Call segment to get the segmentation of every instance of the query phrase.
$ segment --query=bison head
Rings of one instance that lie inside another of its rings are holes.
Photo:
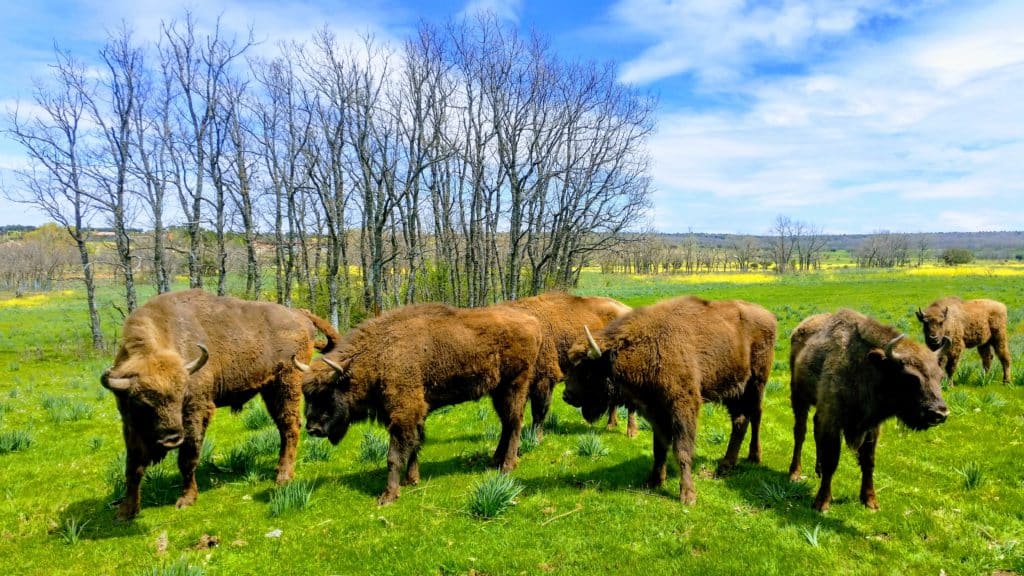
[[[563,398],[566,403],[581,409],[583,417],[590,423],[595,422],[608,408],[612,401],[611,384],[610,380],[615,356],[614,349],[602,351],[585,325],[586,343],[578,343],[571,348],[568,355],[572,366],[566,374]]]
[[[945,421],[949,414],[949,410],[941,395],[941,382],[943,374],[938,362],[938,355],[950,341],[946,337],[938,352],[930,351],[919,344],[905,339],[902,334],[879,349],[870,350],[868,357],[883,374],[883,393],[888,399],[887,404],[906,425],[915,430],[923,430]]]
[[[311,436],[320,437],[327,437],[332,444],[338,444],[345,436],[351,423],[361,419],[356,412],[355,407],[350,400],[351,375],[348,369],[349,362],[337,363],[326,357],[321,357],[313,366],[305,365],[293,357],[293,362],[298,369],[304,372],[303,391],[305,402],[306,429]]]
[[[187,391],[186,382],[189,376],[203,367],[209,358],[209,352],[203,344],[196,344],[200,349],[200,356],[186,363],[176,351],[170,350],[141,357],[131,357],[115,366],[105,370],[101,377],[101,383],[119,397],[119,406],[126,406],[138,415],[133,420],[152,424],[152,438],[161,446],[169,449],[178,447],[184,441],[183,416],[183,406]]]
[[[923,311],[919,308],[916,313],[917,318],[922,324],[925,343],[931,350],[935,351],[939,350],[947,333],[947,322],[949,318],[948,307],[942,307],[932,306]]]

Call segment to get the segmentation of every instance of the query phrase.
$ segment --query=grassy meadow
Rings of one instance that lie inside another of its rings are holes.
[[[278,435],[256,400],[237,416],[222,408],[213,420],[198,473],[200,492],[196,505],[183,511],[173,508],[181,486],[173,456],[152,469],[142,487],[143,509],[134,523],[115,524],[113,504],[123,487],[123,445],[114,398],[98,382],[113,353],[90,350],[83,292],[69,291],[27,296],[0,295],[0,573],[7,574],[748,574],[1024,574],[1024,267],[980,264],[969,267],[881,271],[842,269],[782,278],[762,274],[636,277],[585,272],[577,293],[612,296],[636,307],[685,293],[712,299],[741,298],[761,304],[778,315],[780,328],[775,365],[765,398],[762,465],[740,464],[731,475],[717,479],[712,472],[724,452],[730,426],[725,409],[712,404],[702,408],[695,463],[698,503],[687,508],[678,503],[678,473],[670,457],[669,479],[659,491],[641,488],[651,464],[651,433],[643,424],[638,438],[588,424],[556,394],[547,436],[538,446],[526,440],[519,466],[508,486],[497,486],[487,463],[497,441],[499,423],[487,399],[436,412],[427,419],[427,440],[420,454],[422,481],[390,506],[378,507],[376,497],[385,486],[384,429],[365,423],[354,426],[338,447],[303,436],[295,481],[282,489],[273,485]],[[877,453],[876,482],[881,511],[868,511],[858,501],[860,475],[854,452],[845,448],[835,480],[833,509],[823,515],[809,509],[815,489],[813,436],[803,448],[807,481],[793,484],[786,477],[792,446],[787,364],[789,332],[804,316],[848,305],[921,338],[913,310],[948,294],[1000,299],[1009,305],[1015,373],[1013,386],[1002,386],[998,362],[986,378],[974,350],[964,355],[956,385],[943,393],[953,413],[947,423],[925,432],[912,432],[892,421],[884,426]],[[112,290],[100,295],[106,335],[116,341],[121,323]],[[515,498],[500,502],[502,489]]]

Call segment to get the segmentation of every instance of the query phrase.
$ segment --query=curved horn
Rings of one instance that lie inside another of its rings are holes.
[[[101,381],[102,385],[112,391],[126,391],[132,386],[132,378],[111,378],[109,375],[111,368],[107,368],[101,376]]]
[[[302,372],[308,372],[312,369],[310,366],[302,362],[297,359],[296,355],[292,355],[292,362],[295,367]]]
[[[340,374],[345,374],[345,369],[336,363],[325,357],[321,357],[321,360]]]
[[[906,334],[901,334],[891,340],[884,346],[884,350],[886,357],[891,359],[895,357],[893,354],[893,349],[897,342],[904,338]]]
[[[185,366],[185,370],[191,375],[203,367],[209,358],[209,350],[202,344],[197,343],[197,346],[200,348],[201,352],[200,356]]]
[[[586,325],[584,325],[584,330],[587,341],[589,346],[588,357],[592,359],[598,358],[602,355],[602,351],[596,342],[591,333]]]

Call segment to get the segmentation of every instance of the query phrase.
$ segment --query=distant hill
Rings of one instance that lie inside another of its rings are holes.
[[[923,241],[930,251],[939,251],[951,248],[962,248],[970,250],[980,259],[1013,259],[1019,257],[1024,258],[1024,231],[984,231],[973,232],[906,233],[910,246],[916,247]],[[669,244],[681,244],[692,235],[701,245],[719,247],[730,247],[739,237],[752,237],[757,239],[764,245],[770,244],[775,237],[767,235],[715,234],[704,233],[658,234],[659,238]],[[870,238],[874,234],[845,234],[839,235],[825,234],[826,250],[841,250],[855,252],[866,239]]]

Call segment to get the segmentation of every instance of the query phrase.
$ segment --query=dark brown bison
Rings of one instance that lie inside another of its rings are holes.
[[[791,338],[791,402],[795,417],[794,434],[794,451],[790,469],[790,479],[800,480],[802,447],[806,431],[806,421],[810,406],[815,406],[814,429],[816,452],[816,469],[821,477],[821,484],[812,507],[820,511],[828,510],[831,500],[831,481],[839,461],[841,441],[844,437],[847,445],[857,451],[862,474],[860,497],[862,503],[873,510],[879,508],[873,484],[875,453],[881,422],[891,417],[897,417],[912,429],[922,430],[946,421],[949,411],[941,396],[940,386],[942,374],[936,353],[909,339],[895,329],[850,309],[842,309],[833,314],[820,314],[805,319],[794,331]]]
[[[1007,327],[1007,308],[1003,303],[989,299],[963,300],[958,297],[947,297],[935,301],[923,311],[919,308],[916,314],[922,324],[926,346],[933,350],[939,350],[944,338],[949,338],[951,343],[940,357],[940,361],[951,381],[961,355],[965,349],[977,347],[985,373],[990,369],[994,352],[1000,360],[1003,371],[1003,382],[1008,385],[1011,381],[1011,360]]]
[[[390,433],[387,488],[378,500],[383,505],[398,499],[400,476],[404,470],[406,483],[414,484],[419,481],[418,451],[424,438],[424,421],[431,410],[489,395],[502,424],[501,437],[494,455],[494,464],[506,473],[516,467],[524,405],[544,341],[540,322],[528,313],[507,307],[460,309],[441,304],[408,305],[363,323],[347,334],[337,349],[317,359],[312,366],[299,365],[306,373],[303,386],[306,402],[306,430],[313,436],[325,436],[335,445],[344,437],[351,423],[372,418],[385,425]]]
[[[531,384],[530,396],[532,419],[532,426],[540,439],[543,435],[543,425],[550,407],[554,387],[570,367],[569,350],[575,342],[584,337],[583,325],[595,330],[603,328],[606,324],[631,310],[628,306],[611,298],[601,297],[581,297],[559,292],[553,292],[501,304],[529,312],[540,321],[544,331],[546,350],[541,357],[547,359],[557,356],[557,367],[539,367]],[[627,433],[632,437],[637,434],[635,413],[630,409]],[[609,427],[617,425],[614,406],[609,411]]]
[[[116,515],[123,520],[136,516],[140,506],[140,485],[146,466],[160,461],[170,449],[178,448],[178,463],[184,487],[176,507],[191,506],[197,496],[195,472],[206,429],[218,406],[230,406],[236,411],[259,392],[280,432],[281,444],[276,482],[291,480],[300,429],[301,373],[293,367],[292,356],[310,361],[318,329],[328,337],[322,350],[329,350],[340,337],[330,324],[305,310],[294,310],[273,303],[245,301],[228,297],[218,297],[197,289],[155,296],[127,317],[114,365],[103,373],[101,383],[114,392],[121,417],[126,450],[126,493]]]
[[[776,328],[776,318],[762,307],[743,301],[708,301],[694,297],[680,297],[635,310],[611,323],[586,342],[575,345],[569,353],[574,366],[567,373],[564,401],[582,409],[584,418],[592,422],[607,409],[610,398],[616,398],[635,406],[652,424],[654,464],[647,483],[651,487],[661,486],[666,476],[666,451],[671,444],[680,468],[680,500],[685,503],[695,503],[696,494],[691,475],[691,469],[698,416],[702,401],[720,402],[727,406],[732,420],[732,430],[727,450],[718,470],[723,474],[734,466],[749,422],[751,429],[749,460],[759,463],[761,456],[759,432],[764,388],[772,366]]]

